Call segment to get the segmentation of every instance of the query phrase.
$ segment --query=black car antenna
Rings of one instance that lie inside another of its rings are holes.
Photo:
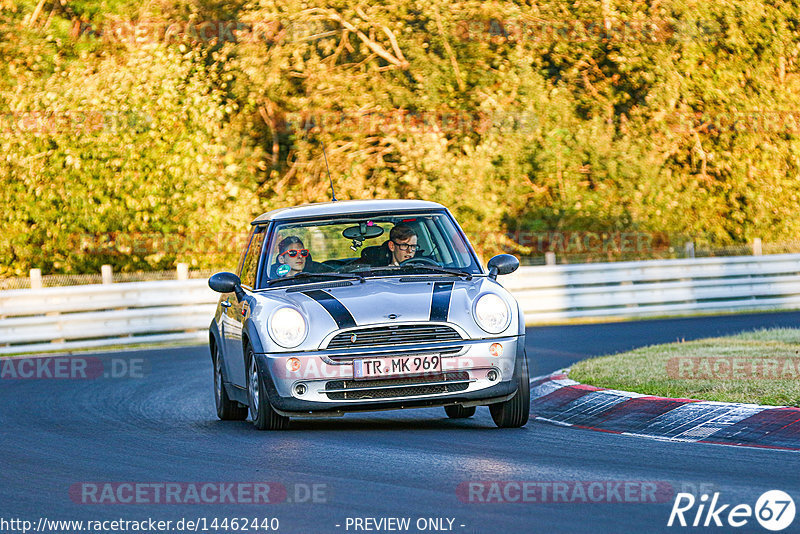
[[[322,149],[326,165],[326,168],[329,179],[331,189],[332,193],[332,201],[337,201],[336,197],[335,196],[335,192],[330,173],[326,156],[324,144],[323,143],[322,148]]]

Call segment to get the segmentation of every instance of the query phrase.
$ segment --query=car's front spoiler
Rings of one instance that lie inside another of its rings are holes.
[[[394,401],[363,403],[356,404],[346,403],[315,402],[283,397],[270,399],[273,409],[281,415],[293,417],[331,417],[342,416],[346,413],[378,411],[411,408],[439,407],[458,404],[466,407],[488,405],[512,399],[517,392],[514,381],[509,381],[482,390],[444,397],[421,399],[407,399]]]

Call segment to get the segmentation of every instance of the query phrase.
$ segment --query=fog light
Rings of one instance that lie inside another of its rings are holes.
[[[495,357],[498,357],[502,356],[503,352],[503,348],[502,344],[498,343],[494,343],[490,346],[489,350],[490,354]]]
[[[299,370],[301,365],[301,361],[297,358],[291,357],[293,358],[289,358],[286,362],[286,365],[287,371],[291,372],[295,372]]]
[[[492,381],[496,381],[498,378],[498,372],[494,370],[490,370],[489,372],[488,370],[487,376],[488,380]]]
[[[305,384],[297,384],[295,387],[295,391],[296,395],[301,396],[305,394],[307,390],[307,388]]]

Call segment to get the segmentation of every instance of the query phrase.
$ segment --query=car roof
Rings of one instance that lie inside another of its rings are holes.
[[[294,207],[280,208],[265,213],[256,218],[251,224],[258,225],[274,221],[323,216],[333,216],[366,213],[385,212],[390,213],[398,211],[444,209],[442,205],[434,202],[418,200],[390,200],[380,199],[378,200],[352,200],[306,204]]]

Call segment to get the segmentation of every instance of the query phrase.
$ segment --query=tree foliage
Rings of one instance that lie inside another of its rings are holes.
[[[198,238],[211,235],[225,243],[246,228],[246,220],[267,209],[330,198],[321,147],[325,146],[338,198],[424,198],[448,205],[484,256],[503,249],[531,253],[509,239],[515,231],[656,232],[714,245],[794,239],[800,227],[794,211],[798,198],[798,25],[800,9],[795,3],[770,0],[735,2],[514,2],[389,0],[376,5],[339,0],[163,1],[142,5],[128,1],[2,0],[0,109],[8,111],[0,135],[0,190],[5,206],[0,250],[6,275],[37,266],[53,272],[91,271],[108,261],[125,270],[169,267],[178,259],[200,266],[230,266],[236,252]],[[119,235],[170,235],[169,244],[136,250]],[[29,127],[19,119],[43,112],[67,127]],[[62,117],[79,112],[103,116],[101,126]]]

